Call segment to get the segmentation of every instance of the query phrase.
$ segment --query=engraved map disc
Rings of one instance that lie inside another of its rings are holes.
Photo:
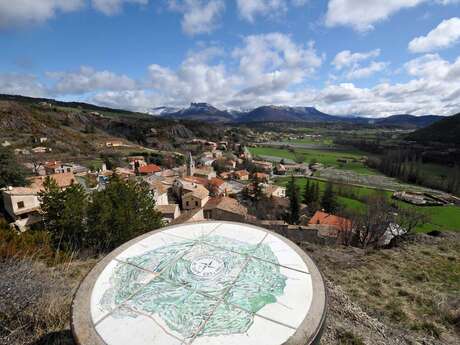
[[[146,234],[123,245],[103,259],[88,275],[82,283],[74,299],[72,309],[72,330],[78,345],[235,345],[299,345],[312,344],[318,341],[325,316],[326,298],[324,283],[318,270],[309,257],[297,246],[285,238],[262,228],[238,223],[209,221],[169,227]]]

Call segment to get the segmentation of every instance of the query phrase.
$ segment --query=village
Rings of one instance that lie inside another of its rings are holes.
[[[289,214],[290,201],[285,187],[272,183],[275,176],[311,176],[315,167],[305,163],[272,162],[254,159],[248,148],[238,143],[214,142],[195,138],[188,142],[190,149],[197,153],[194,157],[190,151],[184,155],[184,164],[175,166],[150,163],[148,155],[126,155],[123,165],[109,168],[103,163],[99,169],[92,170],[79,164],[57,161],[47,161],[26,165],[34,176],[28,178],[29,183],[28,187],[8,186],[2,190],[3,205],[11,227],[20,233],[41,225],[42,218],[40,193],[43,189],[44,181],[48,177],[54,180],[60,188],[64,190],[73,184],[80,184],[88,194],[104,189],[110,178],[115,175],[122,179],[146,183],[155,203],[155,208],[161,215],[165,225],[207,220],[237,221],[259,225],[275,231],[295,240],[307,240],[324,243],[336,243],[347,219],[312,208],[300,202],[299,221],[291,225]],[[107,148],[114,149],[126,145],[121,141],[114,140],[104,143]],[[40,142],[46,143],[46,138],[41,138]],[[43,152],[50,152],[44,146]],[[262,211],[259,204],[263,204]]]

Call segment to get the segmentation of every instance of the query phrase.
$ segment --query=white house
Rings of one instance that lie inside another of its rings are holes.
[[[39,213],[40,209],[40,202],[37,194],[38,190],[34,188],[24,187],[10,187],[2,192],[4,207],[9,216],[13,219],[13,224],[19,231],[25,231],[30,226],[40,221],[41,217]]]

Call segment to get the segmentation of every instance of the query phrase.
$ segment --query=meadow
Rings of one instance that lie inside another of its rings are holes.
[[[429,218],[429,222],[425,224],[418,226],[416,232],[429,232],[434,230],[445,231],[460,231],[460,207],[452,205],[446,206],[413,206],[403,202],[395,200],[394,202],[399,206],[406,207],[417,207],[417,210],[426,214]],[[336,192],[339,205],[346,211],[357,211],[362,213],[366,208],[365,198],[374,195],[383,195],[391,199],[392,192],[369,188],[352,186],[336,183],[332,183]],[[307,178],[296,178],[296,184],[303,193],[307,180],[319,184],[320,196],[326,187],[326,182]],[[289,180],[289,176],[275,179],[275,183],[282,186],[286,186]]]
[[[310,149],[302,149],[298,148],[294,149],[289,149],[266,147],[253,147],[249,149],[254,156],[269,156],[290,159],[296,161],[302,161],[306,163],[316,162],[343,170],[350,170],[360,174],[379,174],[378,172],[366,166],[361,160],[365,154],[357,150],[335,151],[330,151]],[[338,162],[342,159],[347,159],[348,163]]]

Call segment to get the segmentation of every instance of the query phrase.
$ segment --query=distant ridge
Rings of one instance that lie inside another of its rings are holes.
[[[185,119],[212,122],[227,123],[244,123],[267,122],[306,122],[315,123],[319,122],[336,123],[349,123],[413,129],[421,128],[429,125],[445,117],[435,115],[417,116],[405,114],[397,115],[381,118],[372,118],[345,116],[337,116],[324,113],[313,107],[300,107],[278,106],[271,105],[258,107],[252,110],[244,111],[233,111],[221,110],[207,103],[191,103],[190,107],[172,112],[161,111],[160,116],[178,119]],[[167,109],[167,107],[155,108],[158,109]]]
[[[426,144],[426,143],[435,142],[446,144],[451,144],[460,145],[460,112],[459,114],[445,118],[432,124],[427,127],[420,129],[408,135],[406,139],[410,140]]]
[[[209,123],[245,123],[268,122],[302,122],[317,123],[321,122],[330,123],[344,123],[370,125],[411,129],[416,129],[425,127],[445,118],[444,116],[430,115],[422,116],[418,116],[403,114],[377,118],[365,117],[341,116],[332,115],[324,113],[313,107],[303,107],[275,106],[271,105],[258,107],[254,109],[243,111],[221,110],[207,103],[191,103],[189,107],[181,109],[176,107],[170,107],[166,106],[153,108],[144,112],[136,112],[127,110],[105,107],[82,102],[66,102],[43,98],[37,98],[15,95],[10,95],[0,94],[0,100],[18,101],[26,103],[36,103],[45,102],[55,106],[72,107],[84,109],[89,111],[104,112],[110,112],[139,118],[148,117],[160,117],[181,120],[203,121]]]

